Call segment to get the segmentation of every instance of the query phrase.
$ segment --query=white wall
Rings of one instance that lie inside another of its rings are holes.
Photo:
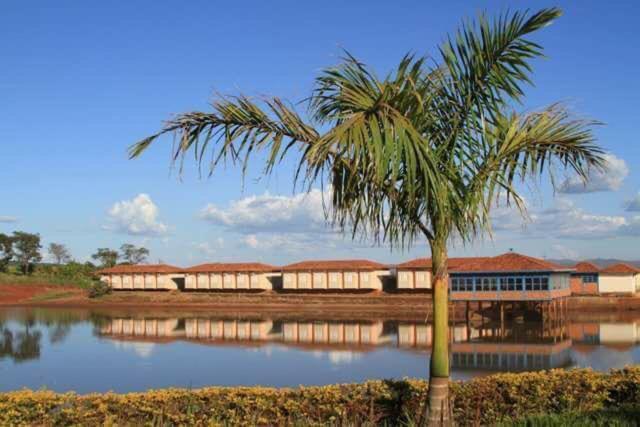
[[[398,289],[431,289],[431,272],[427,270],[398,270],[397,275],[397,285]],[[413,282],[415,277],[415,283]]]
[[[292,272],[285,272],[283,275],[283,288],[293,290],[297,289],[304,290],[322,290],[326,289],[333,290],[355,290],[360,289],[379,290],[383,290],[383,278],[390,275],[389,270],[367,271],[352,271],[320,271],[310,272],[306,271]]]
[[[599,293],[628,293],[630,294],[635,293],[636,289],[635,276],[628,274],[612,274],[600,273],[599,278]]]
[[[599,337],[601,343],[627,343],[634,344],[638,339],[638,331],[635,323],[601,323],[599,329]]]

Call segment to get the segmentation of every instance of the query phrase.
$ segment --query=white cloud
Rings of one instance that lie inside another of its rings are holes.
[[[155,343],[139,342],[115,341],[111,341],[116,348],[120,350],[132,350],[135,354],[141,358],[149,358],[152,354],[155,347]]]
[[[631,212],[640,212],[640,192],[638,192],[638,194],[633,198],[627,200],[624,204],[625,210]]]
[[[353,246],[352,242],[343,238],[340,234],[334,233],[333,234],[327,233],[323,234],[319,233],[260,233],[246,235],[241,241],[242,245],[249,248],[264,251],[278,251],[297,254],[321,250],[329,250],[336,249],[340,243],[349,244]]]
[[[159,210],[152,200],[149,195],[142,193],[130,200],[125,200],[117,202],[108,210],[108,224],[103,228],[113,231],[139,236],[160,236],[166,234],[168,230],[168,226],[158,220]]]
[[[325,218],[325,205],[328,201],[329,193],[314,189],[309,192],[287,196],[266,194],[248,196],[231,202],[227,207],[220,207],[213,204],[208,205],[200,211],[200,218],[212,224],[223,227],[227,231],[240,234],[239,243],[242,247],[263,251],[282,251],[291,253],[336,247],[342,236],[328,224]]]
[[[636,233],[640,225],[635,219],[616,215],[601,215],[590,213],[575,204],[572,200],[565,198],[558,198],[551,207],[540,209],[533,209],[529,207],[529,221],[524,220],[514,207],[509,208],[505,207],[495,210],[492,214],[492,221],[495,231],[502,232],[520,233],[523,237],[544,238],[550,237],[576,239],[583,239],[604,238],[627,235],[631,233]],[[497,211],[497,215],[493,214]]]
[[[498,232],[503,231],[522,231],[525,226],[525,219],[514,203],[507,204],[507,201],[503,194],[499,195],[491,212],[491,217],[492,231]],[[528,203],[526,199],[522,198],[523,207],[528,207]]]
[[[272,195],[268,193],[258,196],[250,196],[234,201],[225,209],[209,203],[200,213],[201,218],[213,224],[223,226],[230,230],[245,234],[254,234],[258,232],[326,232],[329,228],[326,224],[323,207],[323,193],[319,190],[312,190],[308,193],[297,194],[289,197]]]
[[[13,216],[0,216],[0,223],[14,223],[18,221],[18,218]]]
[[[221,247],[219,244],[206,241],[207,242],[193,242],[192,245],[199,253],[208,257],[212,257],[218,254],[219,250]]]
[[[640,215],[637,215],[626,221],[625,225],[621,227],[621,235],[630,236],[640,236]]]
[[[346,350],[335,350],[326,352],[322,351],[314,351],[311,353],[314,358],[318,359],[322,359],[327,358],[331,365],[339,365],[350,364],[359,360],[362,358],[362,353]]]
[[[605,154],[606,165],[603,171],[593,168],[589,171],[588,178],[586,183],[577,175],[566,178],[559,188],[559,192],[564,193],[586,193],[608,191],[615,191],[619,189],[629,172],[629,169],[624,160],[619,158],[612,154]]]
[[[552,207],[535,212],[531,215],[533,229],[543,235],[559,237],[576,238],[580,239],[585,238],[592,238],[611,237],[616,234],[628,222],[623,216],[609,215],[602,215],[592,214],[579,207],[572,201],[568,199],[557,199],[555,205]]]
[[[553,255],[564,259],[578,259],[581,257],[577,251],[560,244],[553,244],[551,247]]]
[[[257,237],[255,234],[251,234],[246,236],[243,240],[244,244],[249,247],[255,249],[259,246],[259,242]]]

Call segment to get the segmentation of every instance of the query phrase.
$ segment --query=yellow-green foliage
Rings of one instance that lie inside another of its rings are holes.
[[[426,382],[409,380],[405,381],[372,381],[361,384],[276,389],[256,387],[217,387],[194,390],[180,389],[159,390],[142,393],[77,395],[73,393],[60,394],[49,391],[20,391],[0,394],[0,425],[171,425],[176,424],[225,425],[324,425],[328,424],[359,425],[394,424],[410,419],[414,422],[420,419],[426,391]],[[521,419],[532,414],[582,412],[640,405],[640,367],[631,367],[605,374],[589,370],[553,371],[518,374],[503,374],[452,384],[456,419],[459,425],[490,424],[500,421]]]

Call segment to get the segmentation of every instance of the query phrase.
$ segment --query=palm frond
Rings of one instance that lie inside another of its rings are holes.
[[[329,67],[320,73],[308,101],[310,122],[306,121],[288,104],[277,98],[255,101],[243,96],[218,98],[212,105],[214,111],[184,113],[167,122],[161,131],[130,147],[130,157],[137,157],[162,135],[174,134],[173,160],[183,158],[190,150],[201,167],[210,153],[209,173],[223,160],[239,161],[245,169],[253,152],[268,152],[264,173],[269,174],[292,149],[300,155],[294,182],[303,181],[308,188],[315,184],[332,187],[331,205],[327,215],[339,227],[399,246],[409,246],[420,234],[439,242],[438,247],[455,231],[466,240],[490,230],[490,213],[498,194],[505,194],[507,202],[526,209],[517,188],[520,181],[549,172],[553,183],[553,164],[571,170],[586,179],[589,168],[603,166],[603,151],[596,145],[592,132],[593,122],[575,119],[560,104],[532,114],[505,113],[523,96],[524,85],[530,83],[531,61],[542,55],[542,47],[528,38],[532,33],[549,24],[561,14],[558,8],[550,8],[534,13],[507,13],[492,21],[481,15],[475,23],[467,23],[440,48],[442,63],[410,54],[405,55],[394,70],[383,78],[348,52],[337,66]]]
[[[470,129],[477,130],[481,121],[493,121],[495,114],[501,110],[511,101],[518,101],[523,95],[523,83],[530,83],[531,60],[542,55],[542,46],[526,38],[529,34],[549,24],[562,14],[558,8],[549,8],[530,15],[526,12],[505,13],[491,22],[482,14],[475,23],[464,23],[452,39],[450,36],[440,49],[443,64],[447,71],[448,77],[442,87],[434,109],[444,118],[440,122],[443,126],[439,132],[446,136],[443,142],[445,151],[460,150],[460,147],[453,148],[458,141],[458,135]]]
[[[312,126],[304,122],[298,114],[278,98],[266,99],[261,106],[245,96],[219,98],[213,104],[213,113],[193,112],[181,114],[167,122],[161,131],[142,140],[130,147],[129,158],[135,158],[142,154],[155,140],[166,134],[174,134],[176,143],[174,147],[173,158],[177,160],[192,150],[196,161],[200,166],[207,160],[206,152],[211,151],[209,170],[210,175],[222,160],[240,161],[245,169],[251,153],[264,149],[268,150],[269,156],[265,168],[265,173],[270,173],[275,165],[280,162],[289,149],[298,144],[302,145],[314,143],[320,135]]]
[[[540,177],[546,170],[554,184],[553,172],[556,165],[574,172],[586,181],[590,168],[604,168],[604,151],[595,143],[592,128],[599,123],[593,120],[575,119],[561,104],[555,104],[541,111],[520,115],[516,113],[496,116],[496,123],[488,126],[480,136],[482,142],[477,144],[484,150],[465,164],[472,173],[467,174],[464,186],[465,198],[462,204],[469,213],[466,223],[469,227],[490,227],[489,213],[499,194],[503,196],[507,204],[512,203],[521,211],[527,212],[517,189],[517,184],[532,178]]]

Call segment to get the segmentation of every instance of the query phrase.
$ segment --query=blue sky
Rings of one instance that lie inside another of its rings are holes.
[[[336,63],[343,47],[385,75],[406,52],[433,53],[446,34],[455,30],[463,17],[473,17],[483,9],[490,15],[522,6],[525,2],[479,1],[422,2],[332,1],[310,3],[293,1],[254,2],[162,1],[110,2],[4,2],[0,15],[0,146],[0,233],[21,230],[41,233],[45,244],[53,241],[67,244],[76,258],[84,261],[98,247],[119,247],[124,241],[149,246],[152,259],[186,265],[207,260],[257,260],[280,263],[307,258],[366,257],[390,262],[428,253],[423,243],[405,253],[344,240],[323,226],[319,192],[306,197],[292,194],[292,165],[285,165],[269,180],[259,180],[260,163],[250,169],[244,187],[237,169],[219,170],[211,179],[200,179],[188,162],[181,180],[169,170],[169,141],[158,145],[136,162],[127,160],[126,146],[153,132],[173,113],[206,108],[214,92],[276,95],[296,101],[306,97],[319,70]],[[567,184],[564,192],[554,194],[545,180],[527,198],[532,216],[525,229],[514,212],[496,211],[495,236],[468,247],[451,247],[456,255],[495,254],[511,249],[545,257],[597,257],[640,258],[640,151],[635,127],[638,123],[640,46],[637,24],[640,8],[636,2],[544,2],[527,2],[528,8],[561,5],[566,15],[534,36],[549,57],[535,62],[534,87],[528,88],[524,109],[534,109],[562,100],[579,114],[606,123],[596,130],[599,142],[611,155],[611,169],[606,175],[595,177],[591,188],[583,189]]]

